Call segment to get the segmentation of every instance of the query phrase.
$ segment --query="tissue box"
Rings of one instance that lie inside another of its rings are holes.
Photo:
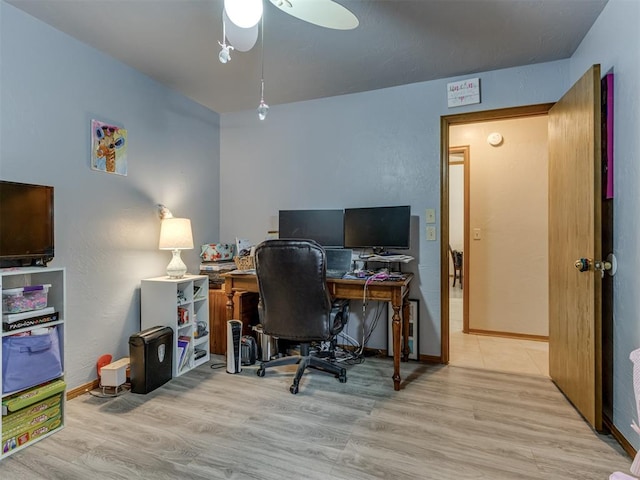
[[[201,255],[202,260],[206,262],[213,261],[219,261],[232,260],[235,252],[235,245],[229,244],[218,243],[216,244],[206,244],[201,246]]]

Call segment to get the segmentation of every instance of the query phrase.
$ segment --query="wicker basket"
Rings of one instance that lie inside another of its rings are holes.
[[[254,261],[254,256],[235,256],[234,261],[238,270],[251,270],[255,268]]]

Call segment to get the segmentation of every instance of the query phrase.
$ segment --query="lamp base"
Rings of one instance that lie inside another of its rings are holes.
[[[187,267],[181,258],[181,250],[175,248],[172,252],[173,256],[167,267],[167,275],[171,278],[176,279],[183,278],[187,271]]]

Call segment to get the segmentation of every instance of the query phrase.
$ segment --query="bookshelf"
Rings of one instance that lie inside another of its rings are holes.
[[[64,381],[65,307],[65,269],[61,267],[25,267],[0,269],[0,289],[6,291],[23,288],[25,298],[29,286],[47,285],[47,290],[31,292],[42,300],[42,292],[47,301],[38,300],[33,303],[42,308],[14,313],[8,305],[3,315],[2,341],[0,345],[0,390],[2,394],[2,412],[0,423],[3,439],[0,459],[17,452],[55,433],[64,427],[65,385]],[[23,351],[39,350],[39,356],[24,356]]]
[[[173,279],[166,276],[141,280],[141,330],[157,326],[168,326],[174,331],[173,366],[173,377],[177,377],[210,360],[209,313],[208,276],[204,275],[186,275],[181,279]]]

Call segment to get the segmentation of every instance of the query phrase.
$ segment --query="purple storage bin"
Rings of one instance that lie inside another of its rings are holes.
[[[56,378],[62,375],[62,368],[60,342],[57,327],[52,327],[47,334],[27,336],[8,336],[3,338],[2,361],[3,394],[31,387]]]

